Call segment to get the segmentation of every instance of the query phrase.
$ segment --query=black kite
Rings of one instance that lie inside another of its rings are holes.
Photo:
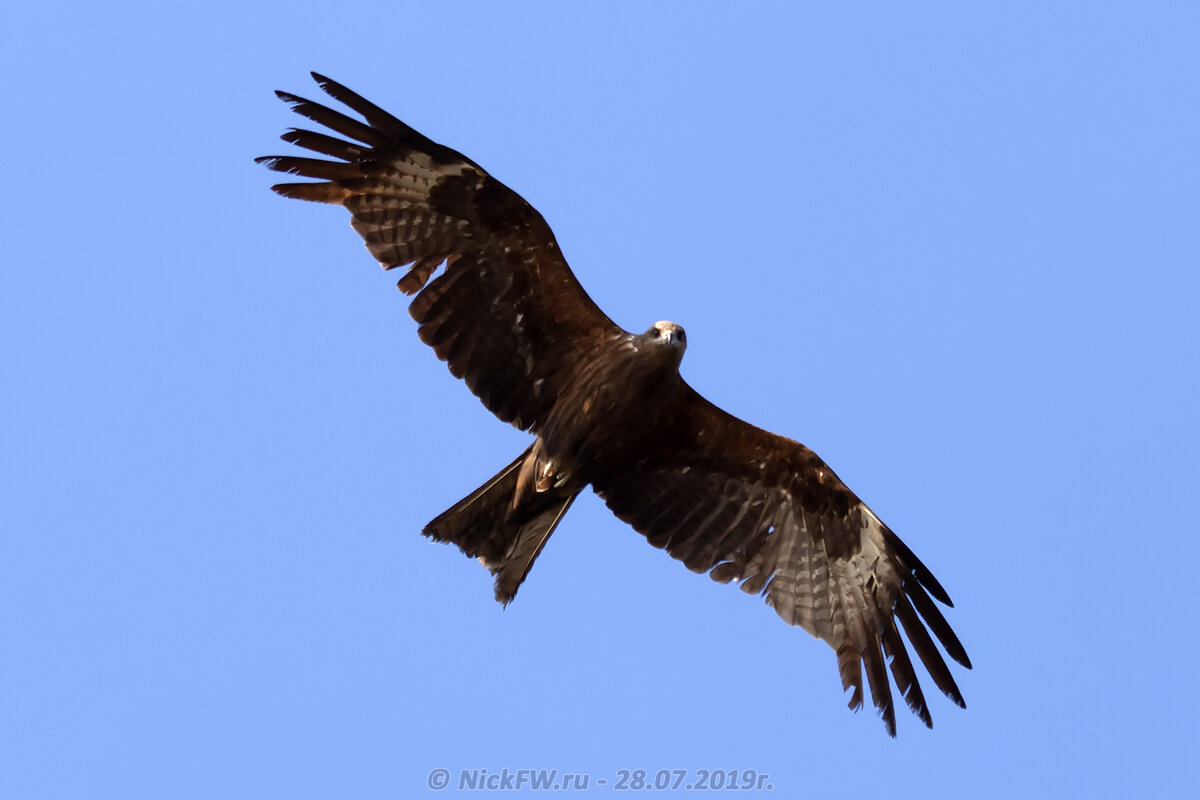
[[[947,592],[909,548],[806,446],[747,424],[707,402],[678,373],[687,340],[681,326],[661,321],[639,335],[622,330],[595,305],[577,282],[544,219],[534,208],[468,158],[428,138],[336,82],[313,73],[322,90],[362,116],[363,122],[293,94],[277,93],[295,112],[346,138],[293,128],[282,139],[333,160],[277,155],[258,159],[273,170],[319,180],[273,186],[284,197],[345,206],[368,249],[384,268],[408,267],[397,286],[409,296],[420,337],[497,417],[537,436],[531,446],[496,476],[426,526],[423,534],[480,559],[493,573],[498,601],[511,601],[549,537],[579,492],[590,485],[617,516],[692,570],[763,596],[782,618],[828,643],[836,652],[843,688],[854,688],[849,706],[857,710],[863,703],[863,675],[890,735],[896,730],[888,668],[905,702],[928,727],[932,720],[898,624],[939,689],[965,708],[955,681],[929,630],[953,659],[970,668],[965,650],[930,596],[951,607]]]

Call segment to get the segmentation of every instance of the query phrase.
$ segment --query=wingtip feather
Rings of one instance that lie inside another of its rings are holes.
[[[348,194],[346,190],[332,183],[326,182],[319,183],[284,183],[272,185],[271,190],[284,197],[312,202],[335,204],[342,204]]]

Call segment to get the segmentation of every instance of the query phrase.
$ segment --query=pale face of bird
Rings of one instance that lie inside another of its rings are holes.
[[[687,346],[686,333],[681,325],[669,321],[658,321],[641,336],[649,347],[664,347],[671,353],[673,362],[677,366],[681,361]]]

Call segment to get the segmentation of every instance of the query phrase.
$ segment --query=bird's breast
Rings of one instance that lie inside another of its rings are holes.
[[[656,443],[672,429],[672,412],[679,404],[673,396],[683,384],[676,369],[647,358],[639,352],[626,348],[589,360],[560,393],[540,433],[545,450],[583,483],[590,483],[613,471],[626,469],[654,451]]]

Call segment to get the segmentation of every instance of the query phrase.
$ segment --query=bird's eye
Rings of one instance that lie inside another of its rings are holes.
[[[660,337],[661,333],[660,329],[656,327],[652,329],[652,335],[655,339],[656,338]]]

